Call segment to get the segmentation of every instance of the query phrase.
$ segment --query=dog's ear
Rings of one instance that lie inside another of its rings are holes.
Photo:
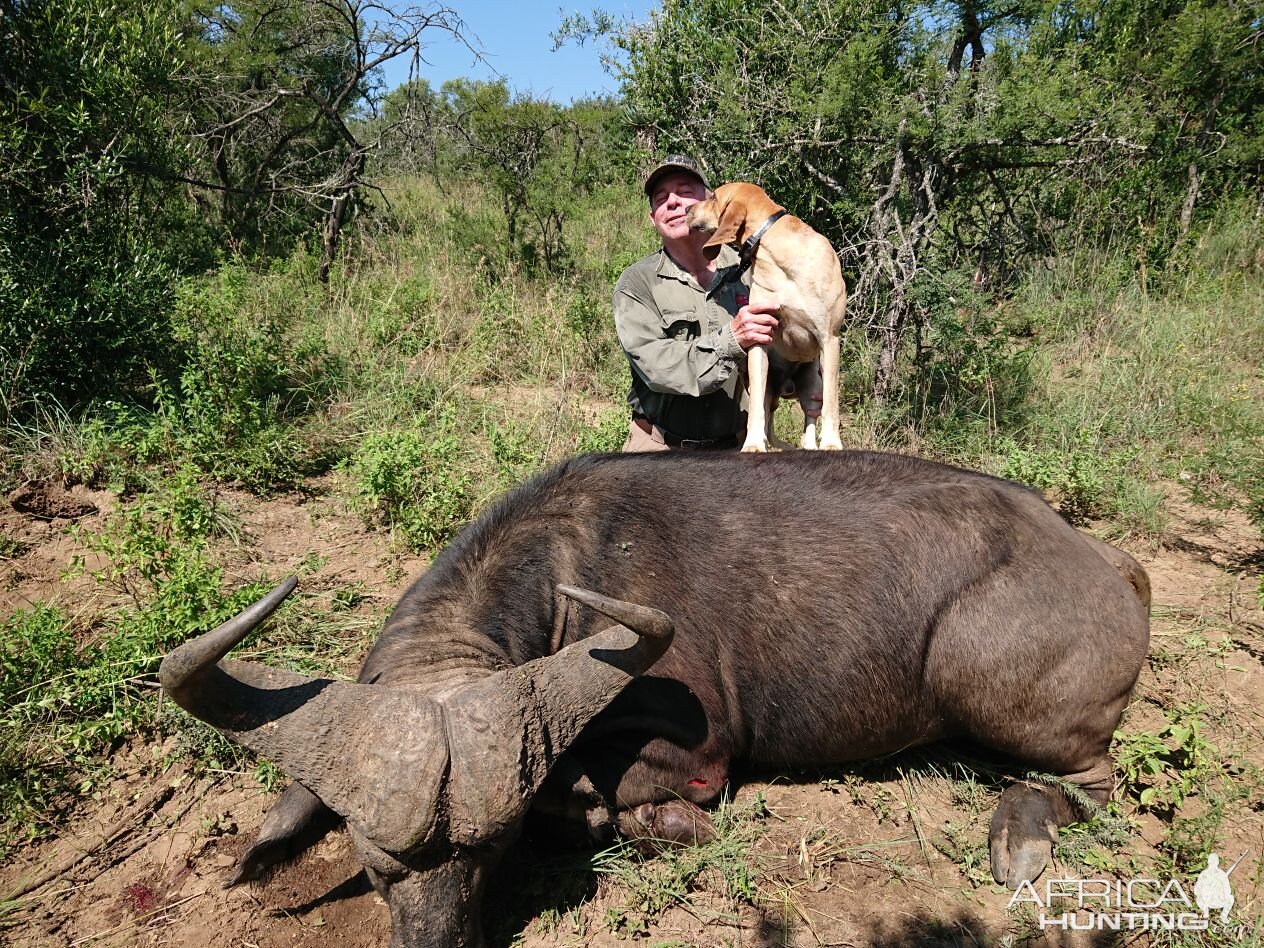
[[[722,197],[718,191],[714,197],[719,203],[717,228],[702,247],[708,259],[714,259],[722,246],[735,242],[746,217],[745,203],[737,198],[731,191]]]

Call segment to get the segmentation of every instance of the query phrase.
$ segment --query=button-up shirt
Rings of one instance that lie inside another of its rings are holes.
[[[615,288],[613,302],[616,330],[631,367],[632,383],[627,401],[634,414],[641,414],[670,434],[683,439],[717,439],[739,434],[745,427],[740,380],[745,354],[732,333],[731,320],[750,293],[745,280],[732,281],[708,301],[705,289],[662,248],[624,270]],[[739,263],[738,254],[729,247],[721,247],[714,280],[721,280],[724,270]]]

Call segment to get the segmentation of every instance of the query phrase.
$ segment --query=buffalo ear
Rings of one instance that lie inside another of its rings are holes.
[[[665,613],[572,587],[557,586],[559,592],[597,610],[621,623],[566,647],[555,654],[507,669],[467,686],[443,702],[449,726],[451,769],[447,799],[450,839],[468,845],[498,837],[520,819],[556,761],[570,746],[586,725],[665,652],[673,638],[673,623]]]

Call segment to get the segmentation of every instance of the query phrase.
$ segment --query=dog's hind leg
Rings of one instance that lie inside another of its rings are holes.
[[[839,390],[840,360],[840,340],[838,334],[832,334],[824,342],[821,353],[821,364],[823,387],[820,428],[821,426],[820,450],[841,450]]]
[[[822,412],[822,384],[821,365],[819,359],[797,365],[794,378],[796,394],[804,416],[804,429],[799,447],[806,450],[817,450],[817,425]]]

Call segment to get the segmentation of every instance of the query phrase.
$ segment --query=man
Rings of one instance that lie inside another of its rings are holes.
[[[633,419],[623,451],[662,451],[676,448],[707,449],[735,449],[745,428],[746,414],[742,407],[741,370],[750,347],[770,344],[777,324],[776,305],[749,306],[747,285],[742,280],[730,281],[708,300],[706,295],[725,269],[738,265],[738,254],[727,246],[711,261],[702,251],[707,235],[689,231],[685,218],[688,207],[709,197],[709,185],[696,163],[687,156],[671,156],[654,168],[645,180],[650,220],[662,239],[662,248],[625,270],[616,285],[613,302],[617,335],[630,363],[632,383],[628,399]]]

